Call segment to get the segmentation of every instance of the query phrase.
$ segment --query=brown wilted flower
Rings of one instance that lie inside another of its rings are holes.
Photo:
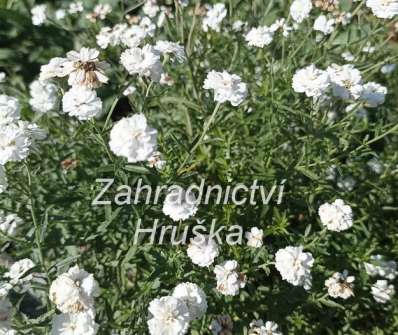
[[[316,7],[322,10],[331,12],[339,8],[339,0],[314,0],[313,2],[315,6]]]

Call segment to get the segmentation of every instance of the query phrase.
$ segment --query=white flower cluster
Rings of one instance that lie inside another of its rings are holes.
[[[388,302],[392,297],[395,293],[395,289],[393,285],[389,284],[388,280],[393,280],[397,277],[398,273],[397,268],[397,263],[394,261],[387,261],[384,256],[380,255],[372,255],[369,262],[364,263],[365,270],[368,275],[372,277],[379,277],[386,278],[381,280],[377,280],[375,284],[371,288],[371,292],[376,302],[384,304]]]
[[[283,36],[287,37],[293,28],[286,24],[286,20],[283,18],[278,20],[270,26],[261,26],[256,28],[252,28],[245,36],[245,40],[247,41],[249,46],[254,46],[260,48],[264,48],[262,47],[269,45],[273,41],[274,35],[277,31],[281,31]]]
[[[328,294],[332,297],[335,298],[339,297],[343,299],[347,299],[354,295],[353,290],[355,278],[354,276],[348,276],[348,272],[344,269],[343,273],[336,272],[330,278],[325,281],[325,285],[328,290]]]
[[[246,284],[246,276],[239,272],[239,267],[238,263],[234,260],[228,260],[220,264],[215,266],[214,270],[215,276],[216,274],[217,285],[216,287],[219,292],[224,295],[234,296],[238,294],[240,288],[244,288]]]
[[[207,6],[207,11],[206,15],[203,19],[202,24],[203,31],[207,32],[210,30],[217,31],[215,32],[220,32],[221,28],[221,24],[224,19],[227,15],[227,11],[224,4],[222,3],[217,3],[212,6],[208,5]]]
[[[383,19],[390,19],[397,15],[398,15],[398,1],[396,0],[366,0],[366,6],[370,8],[375,16],[376,16]]]
[[[73,331],[73,335],[95,335],[98,330],[98,326],[95,322],[94,298],[99,295],[99,290],[98,285],[93,275],[80,268],[76,265],[68,270],[68,272],[62,274],[53,281],[50,287],[49,296],[50,299],[62,314],[54,315],[52,325],[52,335],[69,335]]]
[[[307,252],[303,252],[303,247],[301,246],[297,247],[289,246],[285,248],[278,250],[275,256],[276,267],[283,279],[295,286],[303,286],[307,290],[311,289],[312,283],[311,269],[314,263],[314,259],[311,253]]]
[[[64,112],[72,116],[76,116],[80,120],[88,120],[100,114],[102,110],[102,102],[93,89],[99,87],[103,84],[108,82],[108,78],[105,74],[105,70],[109,67],[108,63],[99,60],[99,51],[95,49],[85,48],[81,48],[80,51],[71,51],[67,53],[66,58],[52,58],[48,64],[41,67],[40,80],[43,81],[53,78],[60,78],[68,76],[68,83],[72,88],[65,93],[62,102]]]
[[[161,335],[165,334],[182,335],[187,333],[190,322],[201,318],[205,315],[207,308],[207,301],[206,296],[202,289],[197,285],[193,283],[188,282],[179,284],[173,291],[172,295],[155,299],[149,304],[149,314],[148,326],[150,335]]]
[[[34,146],[36,140],[42,139],[45,137],[45,133],[38,128],[36,124],[20,120],[20,104],[16,98],[1,93],[0,98],[0,166],[4,166],[7,162],[24,160],[28,155],[30,151]],[[4,183],[2,183],[2,189],[4,189]]]
[[[350,206],[345,204],[343,200],[337,198],[332,204],[326,203],[320,206],[318,211],[322,224],[327,227],[328,230],[339,232],[349,229],[353,224],[353,217],[352,210]]]
[[[364,265],[366,271],[368,275],[373,277],[376,276],[382,277],[389,280],[393,280],[397,277],[398,273],[397,268],[397,264],[394,260],[386,261],[384,256],[380,255],[372,255],[370,258],[370,262],[365,262]]]
[[[373,82],[364,83],[360,71],[350,64],[342,65],[332,64],[325,71],[316,68],[314,63],[304,68],[297,70],[293,77],[292,86],[295,92],[301,93],[305,93],[307,97],[311,97],[320,100],[328,98],[328,93],[331,92],[333,96],[348,101],[359,102],[362,107],[378,107],[384,103],[387,92],[387,88],[377,83]]]

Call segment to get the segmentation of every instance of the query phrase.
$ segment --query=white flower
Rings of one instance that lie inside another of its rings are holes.
[[[1,164],[0,167],[0,194],[6,191],[7,187],[8,187],[8,183],[6,173],[4,168]]]
[[[68,114],[71,116],[76,116],[80,120],[87,120],[92,118],[101,113],[102,109],[102,102],[95,91],[83,86],[73,86],[70,90],[66,92],[62,100],[63,112]]]
[[[339,232],[349,229],[353,224],[353,215],[352,210],[350,206],[345,204],[343,200],[337,198],[332,204],[326,203],[320,206],[318,211],[322,224],[327,227],[328,230]]]
[[[332,19],[328,19],[325,15],[321,15],[315,20],[314,25],[314,30],[322,32],[324,35],[328,35],[332,33],[335,29],[335,19],[331,18]]]
[[[8,95],[0,94],[0,126],[15,122],[20,119],[20,105],[17,99]]]
[[[240,20],[237,20],[236,22],[235,20],[232,26],[232,30],[236,32],[241,31],[246,25],[246,23]]]
[[[355,57],[351,52],[347,51],[345,53],[344,51],[341,55],[344,60],[349,61],[354,61]]]
[[[76,313],[93,309],[94,299],[99,293],[98,285],[93,276],[77,266],[70,268],[68,272],[62,274],[51,284],[49,294],[50,299],[62,313]]]
[[[157,14],[159,12],[160,8],[157,4],[157,1],[155,0],[146,0],[145,4],[142,9],[144,14],[151,18],[154,18]]]
[[[238,263],[234,260],[229,260],[219,265],[215,265],[214,271],[217,281],[217,289],[221,294],[234,296],[238,294],[240,288],[244,288],[246,284],[246,276],[239,272],[239,267]]]
[[[161,41],[157,41],[155,47],[154,45],[154,49],[163,54],[169,54],[174,55],[176,59],[179,63],[183,63],[186,59],[184,47],[178,43],[174,42],[166,41],[159,40]]]
[[[55,17],[57,20],[61,20],[65,18],[66,16],[66,10],[64,9],[59,9],[55,11]]]
[[[124,30],[122,34],[121,34],[119,38],[121,43],[126,46],[130,48],[134,48],[139,46],[150,33],[150,31],[144,26],[136,25],[132,25]],[[116,30],[116,34],[115,39],[118,33]]]
[[[398,15],[398,1],[396,0],[366,0],[366,6],[370,8],[375,16],[385,19],[390,19],[397,15]]]
[[[31,98],[29,99],[29,103],[33,110],[38,113],[46,113],[54,109],[56,106],[58,98],[58,87],[54,84],[50,82],[46,81],[34,80],[30,85],[30,94]]]
[[[274,34],[274,31],[271,30],[270,27],[264,26],[259,26],[261,27],[253,28],[249,31],[245,37],[245,39],[248,43],[249,46],[253,46],[257,47],[262,48],[267,45],[268,45],[272,42]]]
[[[42,25],[46,20],[47,16],[46,17],[47,5],[43,4],[42,5],[38,5],[34,6],[31,10],[32,20],[32,24],[38,26]]]
[[[377,280],[377,281],[371,288],[371,292],[376,302],[381,303],[383,304],[387,302],[393,297],[395,293],[395,289],[393,285],[388,285],[388,281],[386,280]]]
[[[73,313],[67,313],[53,316],[52,325],[51,335],[93,335],[97,334],[98,326],[95,322],[94,318],[91,311],[71,314]]]
[[[0,72],[0,83],[1,83],[5,82],[6,77],[6,73],[4,72]]]
[[[202,27],[205,32],[209,31],[209,29],[218,32],[220,32],[221,24],[223,20],[226,16],[227,15],[227,11],[224,4],[222,3],[217,3],[212,6],[207,6],[207,11],[206,15],[203,19],[202,23]]]
[[[368,82],[362,86],[362,90],[361,95],[359,99],[365,104],[365,107],[376,107],[383,104],[385,100],[385,96],[387,93],[387,88],[377,83],[373,82]]]
[[[108,4],[99,4],[95,6],[93,12],[86,15],[86,18],[93,22],[96,22],[97,19],[104,20],[108,14],[110,14],[112,11],[112,7]]]
[[[83,2],[81,1],[74,1],[76,2],[72,2],[69,6],[68,12],[71,14],[76,14],[84,11]]]
[[[18,125],[21,130],[25,132],[25,133],[29,138],[31,142],[31,148],[34,148],[36,144],[36,141],[44,140],[47,136],[47,132],[39,127],[37,124],[26,121],[18,121],[17,125]]]
[[[194,215],[198,211],[197,202],[195,196],[192,192],[186,192],[182,187],[178,186],[173,188],[166,196],[165,200],[163,204],[163,213],[168,216],[174,221],[185,220]]]
[[[56,57],[51,59],[49,63],[41,66],[40,75],[40,76],[39,80],[44,81],[52,78],[59,77],[63,77],[69,74],[70,70],[70,67],[66,58],[65,58]]]
[[[287,37],[293,29],[294,28],[286,24],[286,19],[282,18],[277,20],[270,26],[270,30],[273,32],[278,32],[276,31],[281,30],[284,37]]]
[[[137,46],[141,41],[141,35],[139,40],[134,36],[133,40],[130,40],[132,33],[133,28],[128,28],[127,24],[122,24],[118,24],[113,27],[114,28],[106,27],[101,28],[100,32],[96,37],[97,43],[102,49],[106,49],[109,46],[116,46],[122,43],[122,39],[127,46],[133,43]],[[129,43],[127,44],[127,39]]]
[[[348,272],[344,269],[343,273],[336,272],[330,278],[325,281],[325,285],[328,289],[328,293],[331,297],[335,298],[339,297],[343,299],[347,299],[354,295],[353,290],[355,278],[354,276],[348,276]]]
[[[349,64],[341,66],[333,64],[327,68],[330,79],[333,85],[333,94],[337,97],[339,97],[346,100],[352,98],[356,99],[360,97],[362,90],[362,77],[359,70],[356,69],[353,65]]]
[[[154,299],[150,304],[148,309],[150,314],[150,318],[148,321],[149,333],[152,335],[182,335],[187,333],[190,319],[188,308],[183,300],[171,296],[167,296],[158,299]]]
[[[163,169],[166,164],[166,161],[162,159],[161,154],[159,151],[156,151],[148,158],[147,163],[149,167],[158,169],[159,170]]]
[[[212,70],[208,73],[203,86],[204,89],[213,89],[215,95],[214,97],[215,101],[222,103],[229,101],[233,106],[237,106],[242,103],[247,96],[247,85],[243,82],[239,76],[234,74],[230,74],[225,71],[221,72],[217,72]]]
[[[163,72],[162,65],[160,61],[160,57],[159,52],[155,51],[153,47],[149,45],[146,45],[142,48],[131,48],[124,51],[121,55],[120,62],[126,69],[130,74],[138,74],[139,76],[143,76],[150,77],[153,81],[158,82],[160,79]]]
[[[320,98],[325,94],[328,89],[330,84],[328,72],[317,69],[313,63],[305,68],[297,70],[293,77],[293,81],[292,86],[295,92],[301,93],[305,93],[307,97]]]
[[[0,126],[0,165],[4,165],[10,161],[20,161],[24,159],[28,156],[30,147],[32,143],[28,133],[16,124],[10,124],[6,125]]]
[[[161,76],[159,83],[162,85],[173,86],[175,83],[173,79],[170,75],[166,73],[162,73]]]
[[[4,212],[0,211],[0,231],[1,231],[5,234],[10,236],[14,236],[16,233],[17,229],[23,222],[24,221],[15,214],[13,214],[5,215]]]
[[[275,256],[276,267],[283,279],[295,286],[303,286],[307,290],[311,289],[312,282],[311,269],[314,263],[314,259],[311,253],[307,252],[303,252],[303,247],[301,246],[297,247],[289,246],[285,248],[278,250]]]
[[[270,321],[268,321],[264,324],[263,320],[255,320],[250,323],[250,328],[248,334],[249,335],[282,335],[282,333],[278,331],[278,324],[274,322]]]
[[[192,239],[191,239],[187,249],[187,255],[189,256],[193,263],[201,267],[205,267],[209,266],[213,264],[214,260],[219,254],[217,243],[213,239],[206,235],[199,235]]]
[[[172,296],[184,301],[187,307],[189,312],[190,320],[200,319],[205,315],[207,308],[207,301],[206,296],[203,290],[197,285],[193,283],[188,282],[186,283],[182,283],[176,286],[173,292]]]
[[[68,72],[69,76],[68,81],[69,85],[73,86],[78,85],[83,85],[89,88],[96,88],[100,86],[104,83],[108,83],[108,77],[103,73],[109,66],[109,64],[103,61],[99,61],[98,57],[99,55],[99,51],[95,49],[86,48],[82,48],[78,51],[71,51],[67,53],[67,60],[66,67],[68,68]]]
[[[386,64],[382,66],[380,70],[381,72],[381,73],[385,74],[389,74],[393,72],[396,69],[397,65],[398,64]]]
[[[30,270],[36,266],[34,262],[31,260],[26,258],[18,261],[11,265],[8,272],[4,274],[4,277],[9,278],[12,285],[16,285],[20,283],[23,283],[31,281],[33,277],[31,274],[27,276],[24,275]]]
[[[137,90],[135,86],[131,85],[128,86],[128,88],[127,86],[123,92],[123,95],[126,96],[134,94]]]
[[[245,236],[248,240],[247,245],[251,247],[258,248],[260,248],[263,244],[263,230],[256,227],[252,227],[250,231],[251,232],[246,232]]]
[[[369,167],[371,171],[377,174],[381,174],[384,170],[384,166],[383,162],[382,162],[376,157],[374,157],[367,162],[367,166]]]
[[[390,280],[394,280],[398,274],[397,267],[397,263],[394,261],[386,261],[384,257],[381,255],[372,255],[370,263],[366,262],[364,263],[365,269],[367,274],[371,276],[379,276]]]
[[[119,156],[127,158],[129,163],[134,163],[148,160],[156,150],[157,142],[157,131],[154,129],[148,126],[146,118],[143,114],[136,114],[130,117],[123,118],[114,125],[111,131],[109,145],[112,152]]]
[[[290,8],[290,14],[295,22],[300,23],[309,16],[313,6],[311,0],[294,0]]]
[[[377,49],[373,46],[372,46],[370,42],[367,42],[365,46],[362,48],[362,52],[371,54],[375,52],[376,50]]]

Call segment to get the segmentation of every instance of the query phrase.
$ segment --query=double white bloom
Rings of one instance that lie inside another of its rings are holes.
[[[349,229],[353,224],[353,215],[352,210],[350,206],[345,204],[343,200],[337,198],[332,204],[326,203],[320,206],[318,211],[322,224],[327,227],[328,230],[339,232]]]
[[[305,68],[297,70],[293,77],[293,83],[292,85],[295,92],[301,93],[305,93],[307,97],[318,98],[322,97],[328,89],[330,85],[329,74],[325,71],[317,69],[313,63]]]
[[[52,335],[68,335],[72,332],[73,335],[93,335],[97,333],[98,327],[94,320],[95,311],[94,306],[94,299],[99,293],[98,285],[92,274],[90,274],[76,265],[68,270],[68,272],[62,274],[51,284],[49,294],[50,299],[63,314],[53,316],[53,322]]]
[[[171,218],[175,221],[185,220],[194,215],[195,215],[198,209],[197,205],[197,201],[193,193],[194,192],[187,192],[181,187],[175,187],[171,192],[167,194],[163,206],[163,213]]]
[[[203,86],[204,89],[213,89],[215,95],[214,97],[215,101],[222,103],[229,101],[233,106],[237,106],[241,104],[247,96],[247,85],[243,82],[239,76],[234,74],[230,74],[226,71],[221,72],[211,71],[208,74]]]
[[[278,250],[275,256],[276,267],[283,279],[295,286],[303,286],[307,290],[311,289],[312,283],[311,269],[315,260],[310,252],[303,252],[303,247],[301,246],[297,247],[289,246],[285,248]]]
[[[246,276],[239,272],[239,267],[238,263],[234,260],[228,260],[221,264],[215,266],[214,271],[217,281],[217,289],[221,294],[234,296],[238,294],[240,288],[244,288],[246,284]]]
[[[143,48],[136,47],[125,50],[121,55],[120,60],[121,64],[125,67],[129,74],[137,74],[140,76],[148,77],[155,82],[159,82],[161,77],[163,70],[162,64],[160,58],[160,53],[151,46],[146,44]]]
[[[387,303],[393,297],[395,293],[395,289],[393,285],[391,284],[389,285],[387,280],[377,280],[377,281],[371,288],[371,292],[376,302],[383,304]]]
[[[130,117],[121,119],[113,127],[110,134],[110,140],[109,145],[112,152],[119,156],[127,158],[129,163],[134,163],[148,160],[156,150],[157,140],[157,131],[149,126],[145,117],[143,114],[136,114]]]
[[[174,290],[172,296],[167,296],[155,299],[151,302],[148,309],[150,313],[148,323],[149,331],[151,335],[162,335],[166,334],[181,335],[186,334],[188,330],[190,321],[202,318],[206,312],[207,308],[207,299],[202,289],[198,286],[196,284],[187,282],[178,285]]]
[[[46,113],[54,109],[56,106],[58,98],[58,87],[53,83],[46,81],[34,80],[30,85],[30,93],[31,99],[30,97],[29,103],[33,110],[38,113]]]
[[[94,305],[94,299],[99,293],[98,285],[93,276],[93,275],[81,269],[76,265],[68,270],[68,272],[61,274],[51,285],[49,295],[50,295],[50,299],[62,313],[77,313],[87,311],[93,309]]]
[[[211,265],[219,254],[219,250],[217,244],[214,240],[207,235],[200,235],[190,240],[190,243],[187,249],[187,253],[192,262],[197,265],[201,267],[206,267]]]

